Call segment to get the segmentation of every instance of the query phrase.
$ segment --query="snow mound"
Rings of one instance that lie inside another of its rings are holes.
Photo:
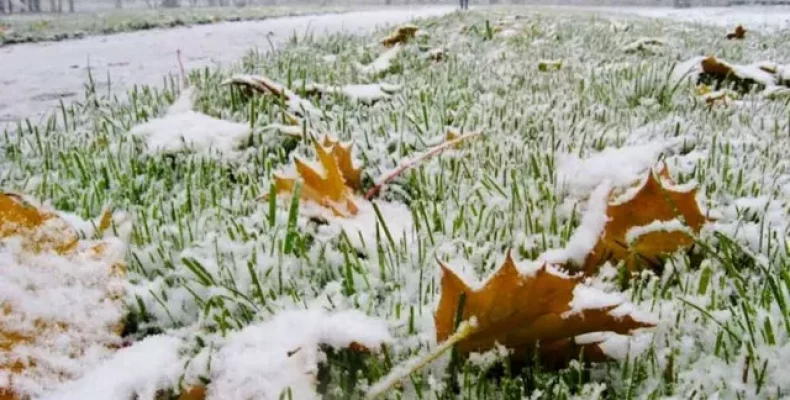
[[[324,344],[334,347],[347,347],[355,342],[372,350],[391,339],[385,323],[369,317],[357,311],[346,311],[331,313],[320,310],[285,311],[268,322],[250,326],[229,336],[226,343],[213,357],[209,372],[211,381],[208,392],[208,399],[276,399],[289,388],[293,399],[320,399],[314,388],[318,365],[322,355],[318,346]]]

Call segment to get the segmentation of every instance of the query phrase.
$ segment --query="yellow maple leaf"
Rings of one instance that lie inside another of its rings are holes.
[[[358,209],[354,201],[352,189],[345,184],[345,180],[337,159],[321,144],[317,141],[313,141],[315,151],[320,165],[315,166],[299,157],[295,157],[295,164],[298,176],[290,177],[278,173],[274,174],[276,193],[293,193],[297,179],[301,178],[303,182],[300,197],[330,209],[337,216],[357,215]]]
[[[362,172],[362,168],[354,165],[352,154],[352,143],[342,143],[328,135],[324,135],[322,141],[323,146],[329,149],[330,152],[337,162],[339,168],[347,186],[355,190],[361,190]]]
[[[60,254],[68,253],[74,249],[78,242],[79,238],[76,231],[53,213],[40,210],[27,202],[20,196],[0,192],[0,238],[15,236],[21,237],[24,248],[38,252],[50,250],[54,250]]]
[[[681,218],[690,231],[696,234],[708,220],[701,212],[695,197],[696,189],[685,192],[665,188],[651,169],[642,185],[632,197],[626,201],[618,204],[608,204],[606,212],[608,219],[602,235],[591,252],[585,260],[584,269],[587,274],[594,274],[605,261],[625,261],[626,267],[631,271],[637,270],[642,264],[654,265],[658,263],[661,256],[693,245],[694,239],[685,229],[665,229],[649,230],[630,243],[626,237],[629,231],[635,228],[648,226],[652,223],[668,222]],[[666,181],[670,177],[666,166],[658,175]]]
[[[652,324],[636,320],[629,315],[617,317],[609,313],[620,304],[596,308],[573,310],[571,304],[574,299],[574,291],[581,282],[581,277],[567,276],[551,271],[545,266],[530,276],[522,275],[518,270],[509,252],[504,263],[480,289],[474,290],[468,286],[446,265],[442,263],[441,296],[435,315],[437,341],[442,342],[453,333],[461,296],[465,297],[461,320],[468,320],[475,316],[477,325],[473,332],[457,344],[460,354],[485,351],[493,348],[498,343],[514,351],[513,356],[519,359],[527,359],[532,355],[538,342],[548,345],[545,352],[541,352],[544,356],[559,355],[573,344],[569,338],[592,332],[613,332],[624,334],[636,329],[654,326]]]

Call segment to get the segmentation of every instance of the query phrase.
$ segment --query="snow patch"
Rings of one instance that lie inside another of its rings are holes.
[[[177,386],[178,380],[183,368],[183,361],[179,358],[178,350],[182,340],[169,336],[159,335],[145,338],[141,341],[119,351],[78,380],[69,382],[63,385],[51,395],[45,396],[41,400],[82,400],[91,398],[102,399],[154,399],[158,391]]]

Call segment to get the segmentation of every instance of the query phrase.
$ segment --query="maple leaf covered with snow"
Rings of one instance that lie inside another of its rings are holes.
[[[608,204],[606,208],[607,221],[602,234],[595,246],[585,259],[584,269],[587,274],[594,274],[605,261],[624,261],[627,268],[632,271],[637,269],[646,262],[651,266],[659,262],[660,256],[691,246],[694,241],[693,234],[697,234],[708,220],[702,213],[696,199],[696,188],[684,191],[668,187],[661,182],[672,184],[666,166],[659,174],[660,179],[650,170],[638,188],[626,196],[625,200]]]
[[[66,380],[79,377],[92,362],[119,345],[123,318],[125,313],[122,299],[125,268],[124,257],[126,246],[122,241],[112,237],[99,240],[80,240],[76,228],[56,212],[35,206],[17,196],[0,193],[0,309],[0,398],[25,398],[40,394]],[[95,233],[101,233],[111,225],[113,216],[106,212],[95,225]]]
[[[441,296],[435,315],[436,335],[437,341],[442,342],[453,334],[459,314],[461,322],[476,319],[476,326],[469,335],[458,343],[458,350],[463,354],[486,351],[500,344],[514,351],[514,357],[524,360],[533,355],[537,344],[541,343],[541,355],[568,359],[567,351],[577,348],[573,337],[594,332],[614,332],[620,334],[627,334],[636,329],[655,326],[632,316],[633,307],[620,296],[605,293],[584,285],[581,277],[567,275],[547,264],[529,274],[521,274],[509,252],[504,263],[479,289],[474,289],[465,282],[448,266],[442,263]],[[604,359],[597,342],[593,341],[584,346],[596,361]]]

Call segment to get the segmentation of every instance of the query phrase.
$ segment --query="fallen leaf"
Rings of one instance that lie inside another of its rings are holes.
[[[356,69],[362,74],[372,76],[379,75],[389,71],[392,67],[393,60],[400,54],[403,49],[403,45],[399,44],[396,44],[382,54],[369,64],[365,65],[357,63],[355,65]]]
[[[304,99],[283,85],[276,82],[262,75],[236,75],[223,82],[222,85],[232,85],[244,87],[251,89],[260,93],[266,93],[281,97],[287,102],[289,112],[304,117],[314,116],[319,118],[324,114],[309,101]],[[297,120],[297,119],[288,113],[287,117],[289,116]]]
[[[666,41],[661,38],[641,38],[625,46],[622,50],[626,53],[632,53],[643,52],[649,54],[653,54],[657,52],[660,48],[666,46]]]
[[[203,384],[199,384],[190,387],[186,390],[182,392],[178,399],[179,400],[204,400],[206,397],[206,388]]]
[[[53,250],[60,254],[70,252],[78,243],[78,233],[54,213],[41,210],[27,201],[21,196],[5,193],[0,193],[0,238],[6,238],[12,236],[18,236],[23,242],[23,247],[28,250],[38,252]]]
[[[744,29],[742,25],[739,25],[735,28],[734,32],[729,33],[726,35],[726,39],[731,40],[735,39],[739,40],[743,40],[747,31],[748,30]]]
[[[403,44],[407,43],[410,39],[414,38],[419,29],[420,28],[414,25],[404,25],[399,27],[387,37],[383,39],[381,43],[386,47],[391,47],[397,44]]]
[[[328,135],[324,135],[322,139],[322,145],[330,150],[331,154],[335,159],[340,170],[346,185],[355,190],[361,190],[361,179],[362,168],[355,166],[352,155],[352,142],[342,143]]]
[[[56,213],[36,206],[16,195],[0,194],[0,243],[10,264],[0,269],[0,280],[5,280],[10,296],[0,295],[0,372],[10,374],[11,387],[0,390],[0,398],[26,398],[31,395],[14,386],[18,380],[43,379],[60,380],[69,379],[74,370],[47,361],[55,357],[73,358],[77,364],[87,350],[95,352],[98,347],[110,349],[119,343],[123,326],[123,276],[126,270],[120,242],[113,238],[98,240],[80,240],[76,229]],[[36,302],[50,301],[46,296],[53,292],[56,300],[60,294],[77,297],[68,304],[57,305],[64,308],[61,315],[40,312]],[[96,235],[100,236],[113,225],[112,213],[107,208],[96,222]],[[19,247],[10,246],[10,241],[18,241]],[[85,316],[91,316],[91,323],[85,324]],[[21,275],[15,272],[23,269],[25,273]],[[95,303],[89,301],[84,299],[96,299]]]
[[[701,72],[698,83],[715,83],[718,90],[723,83],[733,83],[736,89],[740,92],[744,93],[750,91],[754,85],[763,88],[771,87],[775,85],[777,81],[777,76],[765,70],[765,63],[761,63],[750,65],[736,65],[728,63],[713,56],[710,56],[703,59],[700,64]]]
[[[358,209],[353,198],[353,190],[347,186],[339,162],[331,152],[336,146],[329,149],[314,140],[314,148],[320,164],[316,166],[299,157],[295,157],[295,165],[298,176],[289,177],[278,173],[274,174],[275,182],[275,189],[277,194],[293,192],[297,179],[301,178],[303,182],[301,193],[301,198],[308,200],[327,208],[331,209],[336,216],[342,216],[357,215]],[[353,168],[346,172],[353,173]]]
[[[437,341],[442,342],[453,334],[461,296],[465,297],[461,318],[465,321],[475,318],[477,326],[474,331],[459,343],[457,348],[461,354],[486,351],[493,348],[498,343],[514,351],[514,357],[524,359],[534,354],[535,347],[539,342],[549,344],[544,355],[551,355],[568,349],[568,339],[578,335],[594,332],[614,332],[626,334],[636,329],[653,326],[653,324],[636,320],[630,314],[617,316],[611,311],[626,303],[620,301],[612,302],[600,307],[580,307],[573,303],[582,282],[580,276],[567,276],[546,265],[530,275],[522,275],[518,270],[509,252],[505,262],[480,289],[474,290],[463,281],[446,265],[442,262],[441,297],[435,315]]]
[[[651,170],[641,185],[632,196],[624,202],[608,205],[606,212],[608,219],[602,235],[584,263],[584,271],[588,274],[594,274],[605,261],[625,261],[626,267],[631,271],[637,270],[645,261],[650,265],[658,264],[660,256],[691,246],[693,239],[689,232],[697,233],[708,220],[701,212],[695,197],[696,189],[684,192],[666,188]],[[658,175],[665,179],[670,176],[666,167]],[[633,229],[644,228],[642,235],[635,235]],[[678,223],[668,224],[681,218],[683,222],[682,227]],[[630,241],[626,239],[630,232],[636,239]]]

